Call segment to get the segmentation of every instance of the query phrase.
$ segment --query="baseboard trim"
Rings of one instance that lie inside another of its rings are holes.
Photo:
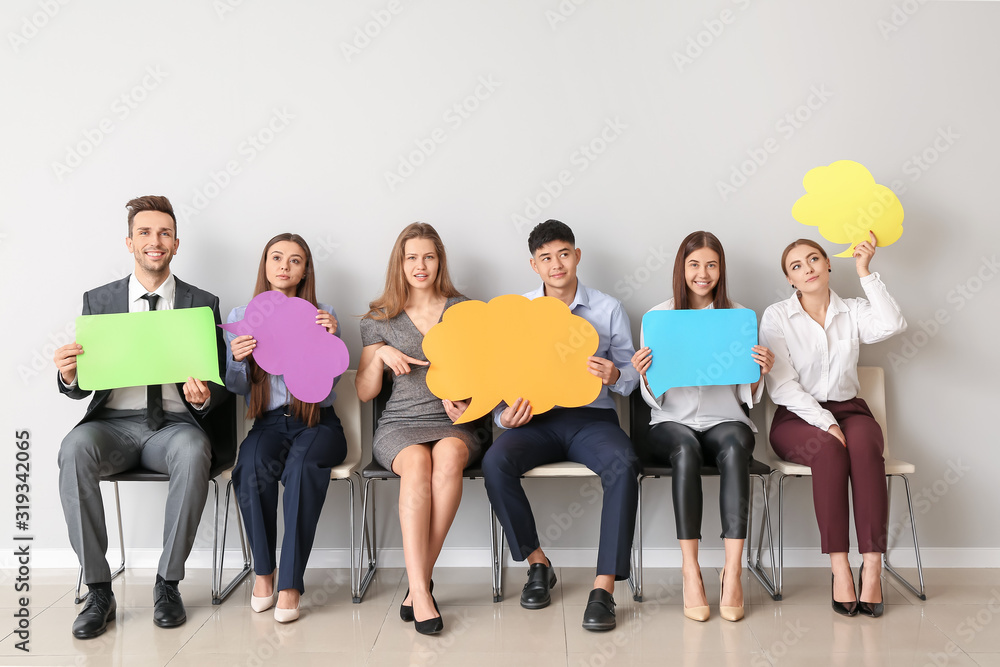
[[[922,548],[921,555],[923,566],[930,568],[995,568],[1000,561],[1000,548]],[[491,559],[489,548],[445,548],[437,562],[438,567],[489,567]],[[32,549],[32,568],[74,568],[78,566],[77,558],[71,549]],[[558,567],[594,567],[596,563],[597,549],[553,549],[546,551]],[[797,548],[786,548],[784,560],[786,567],[825,567],[829,565],[829,558],[821,553],[818,548]],[[327,549],[314,549],[309,560],[309,567],[330,568],[350,568],[350,550],[345,548]],[[679,567],[681,563],[680,551],[676,548],[645,548],[643,555],[643,568]],[[156,568],[160,555],[159,549],[131,548],[127,550],[127,568]],[[402,549],[397,547],[379,550],[379,564],[384,567],[401,568],[404,564]],[[724,551],[720,548],[702,548],[699,553],[700,564],[707,567],[720,567],[724,562]],[[212,550],[208,549],[194,549],[187,562],[187,568],[210,568],[212,563]],[[900,548],[890,552],[891,562],[898,567],[915,567],[915,559],[913,549]],[[240,550],[226,550],[226,567],[236,567],[243,561]],[[20,565],[8,551],[0,560],[0,568],[14,570]],[[508,552],[504,556],[507,566],[515,565]],[[109,552],[109,559],[117,562],[118,552]],[[858,555],[853,553],[852,560],[860,561]]]

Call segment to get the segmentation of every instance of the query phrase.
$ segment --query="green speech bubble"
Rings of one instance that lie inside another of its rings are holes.
[[[199,307],[157,311],[79,316],[76,321],[76,342],[82,346],[83,354],[77,356],[79,387],[85,391],[184,382],[190,377],[223,385],[219,372],[215,319],[210,307]]]

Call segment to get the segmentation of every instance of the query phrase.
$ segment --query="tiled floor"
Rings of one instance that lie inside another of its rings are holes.
[[[922,603],[889,578],[883,581],[887,609],[882,619],[838,617],[830,608],[827,570],[791,569],[786,572],[785,600],[774,603],[748,574],[744,579],[748,615],[741,623],[722,622],[713,604],[711,621],[699,624],[682,617],[679,570],[646,569],[644,603],[634,603],[624,581],[617,586],[619,627],[611,633],[588,633],[579,626],[593,577],[590,570],[561,568],[551,607],[529,612],[517,604],[524,569],[507,568],[506,600],[493,605],[488,569],[440,569],[435,576],[435,593],[445,618],[445,633],[430,638],[418,634],[397,615],[407,585],[400,569],[380,570],[361,605],[351,604],[347,570],[309,570],[301,619],[289,625],[277,624],[270,613],[254,614],[248,607],[252,581],[248,579],[222,606],[211,606],[208,571],[192,571],[181,587],[188,611],[188,623],[176,629],[158,629],[151,623],[153,571],[130,570],[114,584],[118,605],[117,619],[106,634],[89,642],[73,639],[69,628],[79,608],[73,602],[74,570],[39,570],[32,573],[30,654],[16,650],[13,629],[14,596],[5,592],[0,617],[6,620],[0,628],[0,665],[156,666],[361,665],[604,667],[612,665],[803,665],[810,667],[832,665],[1000,666],[1000,570],[926,570],[929,599]],[[703,570],[710,601],[718,596],[717,570]]]

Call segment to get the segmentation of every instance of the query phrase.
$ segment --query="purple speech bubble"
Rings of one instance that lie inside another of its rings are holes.
[[[323,326],[316,324],[317,308],[304,299],[286,296],[278,291],[266,291],[254,297],[247,306],[242,320],[218,326],[237,335],[252,335],[256,340],[256,346],[252,354],[258,365],[271,375],[283,375],[287,390],[302,402],[319,403],[330,394],[335,378],[348,369],[350,361],[347,346],[339,337],[330,334]]]

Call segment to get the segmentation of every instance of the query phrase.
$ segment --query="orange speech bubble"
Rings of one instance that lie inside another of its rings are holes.
[[[472,421],[486,414],[502,401],[512,404],[519,396],[530,402],[535,416],[556,407],[579,407],[593,402],[601,391],[601,380],[588,371],[588,360],[597,350],[600,338],[593,326],[583,318],[572,314],[566,304],[554,297],[540,297],[533,300],[517,295],[502,295],[486,303],[474,300],[462,302],[449,308],[441,321],[428,332],[423,341],[423,351],[430,364],[426,378],[427,385],[432,393],[442,399],[454,400],[473,399],[469,407],[456,423]]]

